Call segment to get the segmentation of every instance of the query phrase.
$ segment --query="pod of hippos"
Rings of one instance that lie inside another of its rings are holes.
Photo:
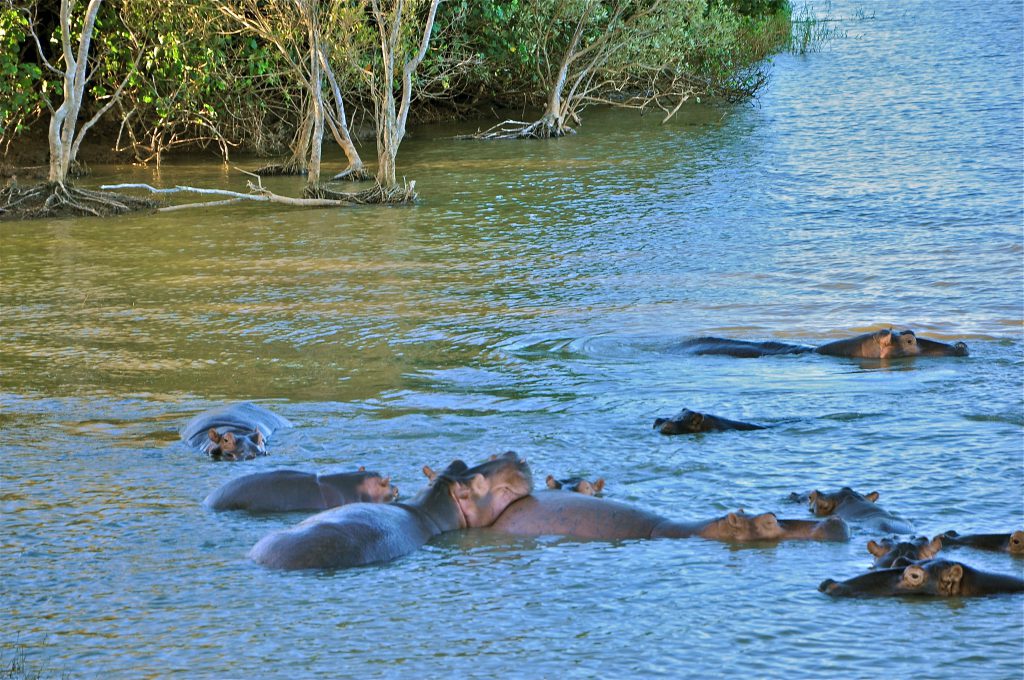
[[[295,526],[273,532],[255,544],[248,555],[259,564],[278,569],[335,569],[387,562],[408,554],[443,532],[479,527],[517,536],[562,535],[575,538],[606,540],[697,537],[728,542],[764,542],[788,540],[848,541],[852,525],[887,534],[913,534],[910,522],[878,505],[879,492],[861,494],[848,487],[826,493],[817,490],[791,494],[790,500],[807,504],[815,519],[780,519],[773,513],[750,514],[741,510],[705,520],[681,522],[616,500],[597,498],[605,488],[605,479],[546,477],[547,489],[534,494],[531,467],[513,452],[505,452],[472,467],[456,459],[439,473],[425,465],[426,487],[404,502],[387,476],[364,470],[320,474],[286,469],[254,473],[231,480],[209,494],[203,504],[214,511],[239,510],[254,513],[316,512]],[[818,590],[833,597],[921,596],[959,597],[1024,591],[1024,579],[987,572],[937,556],[941,551],[964,548],[997,551],[1024,557],[1024,530],[1010,533],[961,535],[951,530],[930,539],[923,536],[870,540],[866,547],[875,560],[869,572],[841,581],[826,579]],[[968,356],[965,343],[949,344],[917,337],[912,331],[883,330],[812,347],[770,341],[760,342],[706,337],[685,341],[679,348],[694,354],[745,357],[813,353],[850,358],[885,359],[920,356]],[[200,413],[182,429],[182,440],[216,460],[239,461],[267,455],[266,442],[277,429],[291,426],[291,422],[255,404],[241,402]],[[653,426],[665,435],[765,429],[760,426],[685,409],[672,418],[657,418]]]

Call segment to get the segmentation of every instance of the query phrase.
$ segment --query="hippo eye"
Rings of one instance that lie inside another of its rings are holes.
[[[925,574],[924,571],[917,567],[908,567],[904,575],[907,581],[912,585],[919,585],[923,583]]]

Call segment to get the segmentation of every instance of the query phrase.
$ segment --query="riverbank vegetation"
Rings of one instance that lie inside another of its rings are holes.
[[[409,123],[479,117],[500,111],[535,112],[531,122],[506,121],[478,137],[557,137],[579,129],[586,106],[603,105],[657,111],[667,121],[686,101],[712,98],[735,102],[755,96],[766,81],[765,57],[785,46],[790,37],[790,9],[786,0],[346,0],[294,0],[270,3],[251,0],[0,0],[0,152],[9,175],[15,167],[18,180],[37,174],[47,182],[25,190],[13,180],[0,196],[0,215],[112,214],[148,205],[148,201],[75,189],[72,180],[85,160],[160,164],[169,153],[211,149],[227,163],[237,150],[277,158],[257,172],[306,175],[305,198],[336,201],[405,202],[416,197],[412,186],[398,180],[397,157]],[[357,146],[372,137],[377,144],[373,188],[349,194],[324,181],[322,145],[326,138],[343,150],[347,165],[330,173],[331,180],[372,178]]]

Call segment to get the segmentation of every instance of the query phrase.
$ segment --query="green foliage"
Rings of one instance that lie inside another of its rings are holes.
[[[38,117],[44,105],[43,95],[41,86],[42,74],[40,67],[29,57],[30,51],[35,49],[30,45],[29,23],[24,14],[9,4],[0,6],[0,148],[6,149],[13,139]]]

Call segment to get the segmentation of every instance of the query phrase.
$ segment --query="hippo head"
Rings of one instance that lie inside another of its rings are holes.
[[[842,581],[836,581],[832,579],[826,579],[818,587],[819,591],[834,597],[861,597],[884,596],[899,594],[900,586],[905,568],[888,568],[873,571]]]
[[[671,419],[657,418],[654,423],[654,429],[658,429],[661,434],[671,435],[676,434],[686,434],[699,433],[704,431],[704,414],[687,409],[683,409],[680,413]]]
[[[399,489],[390,483],[390,477],[383,477],[377,472],[366,472],[362,467],[358,472],[363,473],[354,490],[359,502],[382,503],[387,503],[396,499],[399,493]]]
[[[968,346],[963,342],[957,342],[951,345],[943,342],[922,338],[917,338],[920,356],[969,356]]]
[[[834,493],[825,493],[815,490],[808,494],[808,503],[811,510],[816,516],[827,516],[835,512],[838,506],[844,502],[851,500],[862,500],[874,503],[879,497],[879,493],[875,491],[865,495],[860,494],[854,491],[849,487],[845,487]]]
[[[585,495],[594,496],[600,493],[603,489],[605,485],[605,479],[599,478],[593,482],[580,478],[576,477],[563,480],[557,480],[553,475],[549,475],[546,479],[546,485],[550,490],[562,489],[579,493]]]
[[[1011,534],[1008,545],[1008,552],[1015,555],[1024,555],[1024,530],[1017,530]]]
[[[780,538],[791,539],[800,539],[843,542],[849,540],[850,534],[849,526],[846,521],[837,516],[830,516],[820,520],[788,519],[779,519],[778,523],[783,534]]]
[[[434,489],[445,488],[457,506],[460,528],[490,526],[506,507],[518,499],[530,494],[533,483],[531,472],[527,462],[510,451],[493,457],[479,465],[470,468],[461,460],[454,461],[439,474],[425,466],[422,470],[430,480],[430,487]]]
[[[908,330],[902,332],[883,329],[870,334],[862,346],[860,353],[863,358],[894,358],[916,356],[920,352],[914,331]]]
[[[931,559],[942,549],[942,536],[937,536],[930,541],[925,537],[915,537],[908,541],[896,541],[887,537],[877,542],[871,539],[867,545],[867,549],[875,558],[873,568],[905,567],[914,562]]]
[[[208,435],[210,442],[208,450],[210,456],[216,460],[222,459],[231,461],[248,460],[260,455],[267,455],[263,433],[257,428],[248,433],[242,433],[226,432],[220,435],[215,428],[209,428]]]
[[[768,512],[758,515],[751,515],[741,509],[736,512],[732,512],[723,517],[711,521],[700,533],[702,537],[715,540],[730,541],[745,541],[772,540],[782,538],[785,533],[774,513]]]

